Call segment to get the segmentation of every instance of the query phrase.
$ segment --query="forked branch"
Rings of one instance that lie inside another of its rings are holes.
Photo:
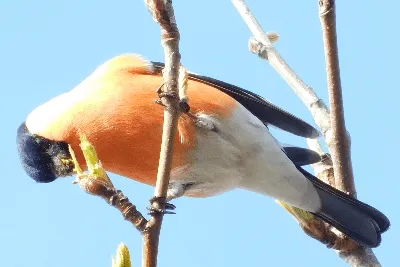
[[[336,32],[335,1],[331,0],[319,0],[319,12],[322,26],[326,59],[326,68],[328,79],[328,85],[332,114],[321,99],[316,95],[315,91],[304,83],[277,51],[260,25],[243,0],[231,0],[256,38],[250,39],[249,50],[267,60],[274,69],[280,74],[309,109],[312,114],[317,125],[321,128],[329,149],[333,155],[333,168],[329,158],[325,158],[325,162],[313,166],[318,177],[326,182],[347,193],[356,196],[350,154],[350,138],[345,128],[344,115],[340,77]],[[351,240],[345,239],[340,235],[336,235],[336,238],[331,245],[339,251],[340,256],[353,266],[379,266],[379,263],[371,249],[366,249],[356,245]],[[326,244],[326,236],[330,237],[331,228],[327,225],[321,226],[301,213],[289,208],[289,212],[300,218],[300,224],[305,223],[302,227],[308,234]],[[315,147],[326,157],[330,157],[320,149],[317,139],[310,142],[311,147]],[[314,227],[310,222],[314,223],[320,227]]]

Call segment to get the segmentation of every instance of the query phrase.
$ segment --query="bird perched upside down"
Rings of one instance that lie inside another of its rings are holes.
[[[214,79],[190,73],[188,83],[191,116],[183,113],[178,122],[178,132],[176,138],[168,199],[176,198],[184,195],[194,197],[210,197],[239,187],[273,197],[314,214],[331,224],[365,247],[377,247],[381,241],[381,233],[387,230],[390,224],[386,216],[377,210],[331,187],[304,170],[301,166],[319,161],[319,156],[310,150],[293,147],[281,147],[268,130],[267,125],[272,125],[297,135],[309,138],[318,138],[318,131],[308,124],[257,95],[233,85]],[[36,108],[18,129],[17,141],[20,158],[25,171],[37,182],[52,182],[57,178],[74,174],[67,145],[79,152],[79,135],[85,135],[95,147],[104,168],[109,171],[149,185],[155,185],[162,133],[163,113],[154,103],[156,90],[164,83],[162,75],[163,64],[145,60],[136,55],[126,54],[112,59],[100,66],[86,79],[74,89],[51,100]],[[77,159],[81,166],[85,164],[82,153],[77,153]]]

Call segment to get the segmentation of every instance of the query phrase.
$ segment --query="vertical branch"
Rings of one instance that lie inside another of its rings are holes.
[[[329,144],[331,150],[335,175],[335,184],[337,188],[355,197],[356,195],[351,159],[350,146],[350,137],[346,130],[345,124],[343,103],[338,54],[336,26],[335,0],[319,0],[319,13],[322,29],[325,55],[327,79],[331,111],[332,144]]]
[[[329,144],[331,150],[333,163],[336,189],[337,188],[355,197],[356,197],[356,192],[352,167],[350,145],[350,136],[347,131],[345,125],[344,112],[338,54],[336,26],[336,19],[335,0],[319,0],[319,14],[321,23],[323,38],[326,66],[327,79],[330,103],[331,111],[332,144]],[[352,266],[380,266],[379,262],[371,249],[362,247],[346,252],[339,252],[339,256],[346,261]]]
[[[166,88],[165,96],[160,99],[165,106],[163,131],[161,148],[157,179],[152,207],[156,210],[163,211],[165,208],[165,201],[169,182],[172,163],[174,142],[176,134],[179,114],[178,98],[172,96],[178,96],[178,85],[180,61],[179,44],[180,35],[175,20],[174,12],[171,0],[144,0],[155,21],[161,25],[161,38],[165,56],[165,63],[164,76]],[[147,230],[143,235],[143,260],[142,265],[148,267],[156,267],[157,261],[159,238],[163,217],[163,212],[155,212],[152,216],[147,225]]]

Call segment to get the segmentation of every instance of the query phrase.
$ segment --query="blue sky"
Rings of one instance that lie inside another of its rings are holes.
[[[16,152],[15,137],[17,127],[36,106],[59,94],[72,89],[98,65],[110,58],[124,52],[135,52],[155,61],[163,61],[159,27],[152,20],[142,1],[29,1],[16,0],[2,2],[0,10],[0,62],[1,94],[4,102],[0,107],[2,116],[1,147],[2,192],[0,230],[0,249],[4,266],[27,266],[31,267],[54,266],[111,266],[111,258],[119,242],[125,242],[130,248],[133,264],[138,267],[141,262],[141,236],[121,216],[118,212],[99,199],[85,194],[78,186],[71,184],[72,178],[60,180],[50,184],[37,184],[27,177],[21,168]],[[400,3],[393,1],[384,5],[374,1],[348,1],[339,3],[337,13],[340,57],[347,127],[352,137],[352,156],[359,198],[385,212],[392,221],[392,228],[384,234],[382,245],[374,250],[384,266],[395,266],[396,256],[393,252],[398,245],[399,227],[398,197],[399,183],[397,168],[399,125],[395,122],[399,95],[396,79],[398,68],[398,28],[394,22]],[[166,217],[162,231],[159,260],[161,266],[332,266],[347,266],[335,253],[303,233],[292,217],[271,199],[253,193],[237,190],[220,196],[206,199],[181,198],[173,202],[177,207],[177,215]],[[175,12],[181,35],[182,63],[192,71],[226,81],[263,95],[274,103],[312,123],[312,116],[287,85],[270,66],[247,50],[247,43],[251,34],[230,1],[209,1],[175,1]],[[277,31],[281,36],[276,48],[309,85],[327,102],[325,70],[317,1],[257,1],[247,1],[266,31]],[[144,212],[154,189],[129,180],[112,175],[113,182]],[[305,140],[277,130],[272,130],[280,141],[306,147]]]

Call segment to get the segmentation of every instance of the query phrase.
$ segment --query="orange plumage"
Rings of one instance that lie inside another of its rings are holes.
[[[77,158],[80,164],[85,165],[82,153],[79,148],[79,135],[84,133],[95,146],[100,159],[105,168],[110,171],[128,177],[133,177],[140,182],[151,185],[155,184],[161,141],[163,118],[163,108],[154,102],[157,97],[156,91],[164,82],[162,75],[153,71],[150,63],[138,56],[122,55],[109,61],[94,71],[91,75],[68,94],[75,95],[73,99],[83,99],[69,106],[69,111],[61,114],[55,123],[49,125],[39,133],[54,140],[67,141],[77,153]],[[237,102],[227,95],[209,86],[193,80],[188,80],[188,95],[192,112],[211,114],[221,117],[229,116]],[[188,154],[196,145],[196,137],[195,124],[189,116],[183,115],[179,120],[174,152],[173,167],[187,164]],[[137,153],[136,146],[140,146],[140,153]],[[141,168],[136,167],[139,161]]]

